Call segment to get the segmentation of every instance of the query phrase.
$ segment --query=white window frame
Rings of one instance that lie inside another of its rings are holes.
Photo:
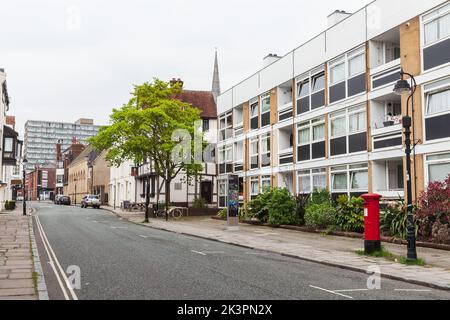
[[[260,189],[261,189],[260,185],[260,181],[259,177],[251,177],[250,180],[250,197],[257,196],[260,194]],[[257,189],[258,189],[256,193],[253,191],[253,187],[252,187],[255,182],[258,187]]]
[[[424,114],[425,118],[430,118],[439,116],[444,115],[450,113],[450,107],[449,110],[448,110],[432,114],[428,114],[428,110],[429,96],[433,94],[445,91],[450,90],[450,78],[445,78],[424,85],[424,100],[422,101],[425,101]]]
[[[430,181],[430,167],[431,165],[448,164],[450,163],[450,152],[445,152],[433,154],[428,154],[424,157],[425,167],[426,168],[425,173],[425,179],[426,183],[425,188],[427,187],[429,183],[433,182],[435,181]],[[435,160],[429,160],[430,157],[437,156],[445,156],[448,155],[448,158],[446,158]]]
[[[270,175],[264,175],[266,176],[261,176],[261,179],[260,192],[263,191],[264,191],[264,184],[265,182],[269,182],[269,188],[272,188],[272,180]]]
[[[259,98],[255,98],[249,101],[249,110],[250,128],[251,130],[256,130],[258,129],[251,129],[251,124],[252,120],[256,118],[258,119],[258,128],[260,125],[259,119],[260,105]],[[257,112],[255,116],[252,116],[252,112],[253,106]]]
[[[227,206],[228,199],[227,188],[227,184],[228,184],[227,180],[218,180],[218,188],[219,206],[220,204],[220,198],[225,197],[225,205],[226,203],[225,209]],[[222,193],[221,186],[224,186],[224,193]]]
[[[352,189],[352,173],[357,172],[366,172],[369,176],[369,167],[368,163],[355,163],[357,164],[345,165],[337,165],[330,168],[330,189],[331,193],[347,193],[348,197],[353,193],[358,193],[367,192],[370,187],[368,178],[368,184],[367,188]],[[335,174],[342,174],[345,173],[347,178],[347,190],[341,189],[334,189],[333,178]]]
[[[260,150],[259,137],[255,137],[251,139],[250,139],[249,161],[249,169],[251,170],[258,170],[261,164],[260,161]],[[257,168],[254,168],[252,169],[252,158],[255,158],[253,157],[257,157],[259,162]],[[253,146],[256,146],[256,154],[253,147]]]
[[[271,137],[270,133],[267,133],[260,136],[260,139],[259,144],[260,142],[259,150],[260,156],[259,154],[260,167],[263,167],[262,160],[262,159],[264,155],[268,155],[270,159],[270,157],[272,148],[271,141]],[[264,151],[264,150],[263,146],[267,139],[268,141],[269,150]],[[265,168],[270,167],[270,163],[269,165],[264,167]]]
[[[315,118],[298,124],[297,127],[297,147],[309,145],[310,149],[310,154],[312,158],[312,146],[313,144],[326,141],[326,130],[325,123],[326,125],[326,120],[325,115],[321,117]],[[323,126],[324,128],[324,137],[321,139],[314,139],[314,128],[318,126]],[[309,131],[309,141],[308,143],[300,141],[301,136],[299,132],[306,129],[310,130]],[[316,160],[321,160],[319,159],[313,159]],[[306,161],[301,161],[304,162]]]
[[[345,154],[349,154],[349,136],[365,132],[368,132],[367,121],[367,103],[363,103],[354,106],[348,107],[342,110],[337,111],[329,114],[329,123],[328,127],[329,131],[328,147],[330,151],[331,145],[331,140],[338,138],[346,137],[346,147],[347,153]],[[355,132],[350,132],[350,116],[361,112],[364,108],[366,115],[365,130],[359,130]],[[345,121],[346,125],[345,129],[345,133],[339,135],[333,136],[332,127],[333,120],[338,119],[344,117],[345,115]],[[330,158],[341,157],[344,155],[332,156],[330,154]],[[368,151],[360,151],[362,152],[351,153],[351,154],[366,153]]]
[[[314,177],[320,176],[324,176],[325,180],[325,185],[323,189],[320,190],[326,190],[327,170],[326,168],[319,168],[317,169],[303,170],[297,171],[297,194],[301,195],[310,194],[316,189],[314,185]],[[308,178],[309,180],[310,187],[308,192],[307,192],[300,190],[302,185],[300,182],[301,177],[302,178]]]
[[[316,91],[313,91],[313,79],[315,79],[319,74],[323,73],[325,78],[325,67],[326,66],[322,65],[316,68],[315,68],[308,72],[296,78],[296,97],[295,101],[297,102],[299,99],[304,98],[308,96],[309,98],[309,111],[307,112],[311,112],[311,104],[312,96],[313,94],[321,91],[326,89],[327,84],[325,80],[327,79],[324,79],[324,88]],[[301,83],[308,81],[309,91],[307,95],[301,96],[300,95],[299,88],[300,90],[300,85]],[[324,106],[321,107],[313,110],[315,111],[325,107],[325,100],[324,102]],[[304,114],[300,115],[303,116]]]
[[[438,40],[435,41],[430,43],[425,43],[426,39],[426,25],[427,25],[435,21],[438,21],[445,16],[447,16],[450,12],[450,3],[445,3],[447,4],[444,4],[438,8],[432,10],[432,11],[428,12],[421,17],[422,29],[422,42],[423,48],[426,48],[434,45],[446,40],[450,37],[450,34],[444,37],[443,38],[438,36]]]
[[[233,137],[234,136],[228,137],[227,136],[227,132],[233,132],[233,110],[232,110],[220,115],[219,120],[218,127],[219,125],[219,140],[221,141],[225,141]],[[228,123],[228,119],[231,114],[232,119],[230,124]],[[220,139],[222,138],[222,133],[224,130],[224,139]],[[222,121],[224,121],[224,127],[222,127]]]
[[[330,97],[328,94],[328,103],[333,105],[349,98],[354,97],[354,96],[349,96],[348,91],[349,89],[348,84],[348,80],[358,76],[364,73],[366,73],[367,69],[366,52],[366,48],[364,44],[344,54],[333,60],[328,63],[328,73],[329,75],[327,84],[329,88],[337,84],[344,82],[346,83],[346,94],[344,99],[331,103],[330,102]],[[349,61],[361,55],[364,55],[364,63],[365,67],[363,71],[350,76],[350,66]],[[332,82],[331,75],[331,69],[340,65],[344,63],[344,70],[345,76],[343,80],[336,82]],[[360,94],[354,95],[357,96],[363,93],[358,93]]]

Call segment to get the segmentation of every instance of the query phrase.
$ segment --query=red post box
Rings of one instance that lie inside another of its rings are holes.
[[[365,200],[364,206],[365,228],[365,249],[366,255],[381,250],[380,225],[380,201],[383,196],[376,194],[366,194],[361,197]]]

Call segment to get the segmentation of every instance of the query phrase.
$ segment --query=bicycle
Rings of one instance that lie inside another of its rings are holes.
[[[174,219],[179,219],[184,216],[183,215],[184,208],[175,207],[171,207],[168,211],[168,216]],[[159,208],[161,209],[157,209],[155,213],[157,218],[166,218],[166,211],[167,210]]]

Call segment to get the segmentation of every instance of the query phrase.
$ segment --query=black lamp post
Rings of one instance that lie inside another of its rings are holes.
[[[407,260],[417,260],[416,237],[416,226],[414,220],[412,195],[411,152],[412,152],[411,145],[412,145],[411,136],[412,117],[409,116],[409,103],[411,99],[412,107],[414,109],[414,95],[417,88],[417,84],[415,79],[411,74],[407,73],[402,70],[401,73],[401,79],[396,84],[394,90],[396,94],[401,96],[407,94],[408,96],[406,107],[406,116],[404,116],[402,120],[405,138],[406,167],[407,181],[407,243],[408,241],[407,256]],[[404,79],[405,75],[410,77],[411,83]]]
[[[27,215],[26,210],[27,212],[26,203],[26,165],[28,162],[28,160],[27,159],[23,159],[22,163],[23,167],[23,189],[22,187],[23,193],[23,215],[25,216]]]

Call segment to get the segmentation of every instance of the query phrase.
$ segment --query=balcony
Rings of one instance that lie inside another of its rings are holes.
[[[292,84],[290,81],[283,84],[278,87],[277,95],[278,115],[278,121],[281,122],[293,118],[293,95]]]
[[[378,194],[382,195],[386,199],[398,199],[404,197],[404,173],[403,160],[400,158],[393,159],[378,161],[374,161],[372,168],[373,191]]]
[[[371,76],[372,90],[378,89],[389,85],[400,79],[400,66],[401,62],[400,55],[400,31],[398,26],[381,35],[369,41],[370,73]]]
[[[283,165],[292,164],[294,161],[293,137],[293,127],[291,124],[290,126],[280,129],[278,135],[278,147],[279,165]]]
[[[400,97],[392,93],[382,98],[371,101],[371,123],[373,143],[373,149],[375,150],[398,146],[402,146],[402,110]]]

